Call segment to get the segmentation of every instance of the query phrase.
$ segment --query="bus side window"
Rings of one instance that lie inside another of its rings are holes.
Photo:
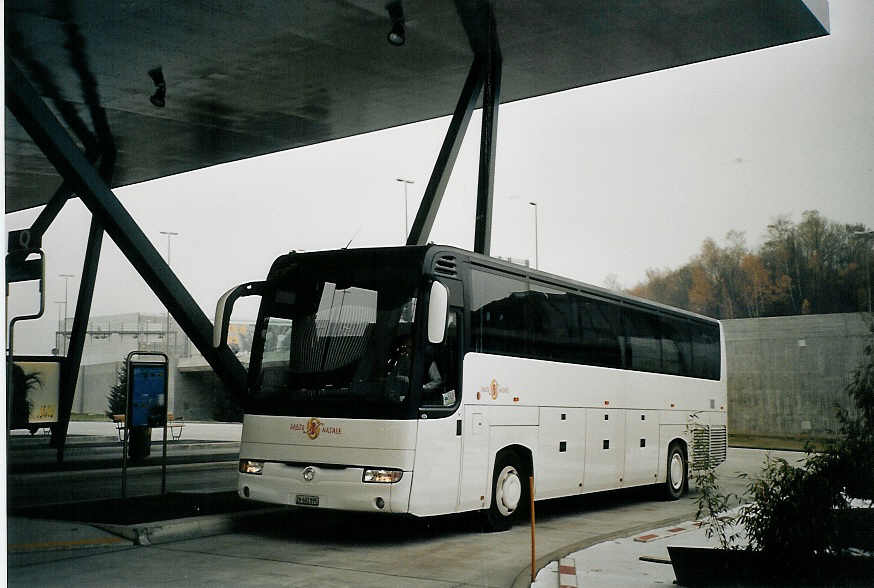
[[[442,344],[427,344],[425,349],[422,400],[422,406],[452,406],[456,403],[457,392],[458,358],[458,323],[459,311],[451,309],[448,314],[445,338]]]

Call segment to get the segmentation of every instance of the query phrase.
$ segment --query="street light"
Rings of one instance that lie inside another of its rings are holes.
[[[56,354],[60,354],[60,347],[58,335],[63,333],[65,326],[62,329],[61,324],[61,309],[62,305],[65,305],[65,301],[54,301],[57,306],[58,316],[58,332],[56,333],[55,348]]]
[[[64,355],[66,355],[67,338],[66,335],[66,328],[68,313],[68,279],[76,276],[72,274],[59,274],[59,277],[64,278],[65,282],[64,312],[64,321],[62,330],[64,334]]]
[[[533,206],[534,210],[534,219],[535,241],[535,269],[539,269],[539,244],[538,221],[538,204],[535,202],[529,202],[529,205]]]
[[[871,252],[870,247],[866,247],[866,272],[867,294],[868,312],[872,313],[872,308],[871,281],[870,262]],[[866,243],[874,236],[874,230],[870,231],[856,231],[853,233],[853,237],[865,239]]]
[[[167,265],[170,266],[171,262],[171,237],[180,235],[178,232],[166,231],[160,231],[160,234],[167,236]],[[169,352],[170,319],[169,308],[166,311],[165,336],[165,351],[169,356],[170,350]]]
[[[396,181],[403,183],[404,190],[405,218],[405,225],[404,242],[405,244],[409,235],[408,220],[408,209],[407,190],[407,186],[410,184],[416,183],[412,180],[401,178],[396,178]]]

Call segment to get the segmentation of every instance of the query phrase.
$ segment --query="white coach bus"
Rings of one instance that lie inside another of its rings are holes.
[[[227,292],[217,305],[215,345],[225,344],[231,307],[238,297],[259,294],[262,298],[250,358],[240,453],[238,492],[245,499],[304,507],[411,514],[419,517],[482,509],[493,529],[507,528],[528,502],[529,475],[534,475],[536,500],[642,485],[662,484],[668,498],[677,499],[687,488],[689,466],[719,464],[726,455],[726,382],[724,344],[719,321],[450,247],[430,245],[287,254],[275,260],[266,281],[246,284]]]

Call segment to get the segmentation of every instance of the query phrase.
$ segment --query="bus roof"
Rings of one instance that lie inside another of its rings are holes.
[[[454,246],[431,243],[423,246],[398,246],[325,250],[310,252],[292,252],[276,259],[270,271],[268,279],[273,279],[298,259],[318,259],[323,262],[332,257],[358,257],[365,261],[369,258],[372,263],[384,263],[381,258],[403,256],[408,263],[421,265],[425,273],[432,274],[436,258],[446,254],[450,254],[473,264],[521,277],[533,279],[544,284],[574,290],[603,298],[610,299],[700,320],[717,323],[717,319],[628,294],[614,291],[587,283],[507,261],[502,259],[480,254]]]

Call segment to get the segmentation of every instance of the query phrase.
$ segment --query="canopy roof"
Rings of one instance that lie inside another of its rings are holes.
[[[481,0],[403,0],[407,44],[398,48],[385,41],[391,24],[384,0],[311,0],[292,2],[213,0],[206,2],[131,2],[6,0],[6,50],[69,130],[82,123],[96,135],[105,135],[92,121],[89,105],[103,108],[118,154],[112,186],[116,187],[218,164],[451,114],[474,54],[460,15]],[[635,0],[494,0],[497,37],[503,57],[502,103],[824,35],[828,28],[826,0],[669,0],[646,2]],[[5,128],[7,213],[46,203],[60,183],[60,177],[12,116],[7,114]],[[160,65],[166,82],[166,107],[158,108],[149,101],[156,88],[148,72]]]

